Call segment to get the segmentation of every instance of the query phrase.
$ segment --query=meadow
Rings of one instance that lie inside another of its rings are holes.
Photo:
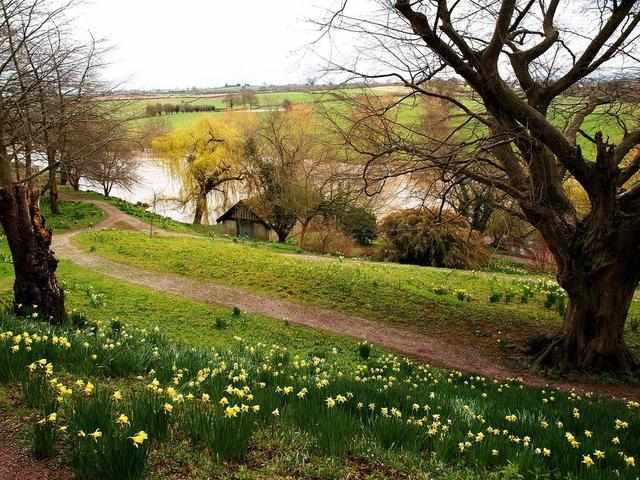
[[[431,469],[444,473],[442,478],[478,478],[488,470],[498,478],[534,478],[550,473],[549,478],[583,479],[634,478],[639,450],[638,402],[612,402],[587,395],[567,394],[552,390],[529,390],[514,379],[504,382],[433,369],[393,355],[372,355],[364,346],[342,354],[352,358],[351,366],[337,361],[337,354],[300,356],[279,345],[250,342],[237,336],[223,348],[194,348],[168,341],[161,327],[141,330],[115,322],[93,322],[77,314],[69,329],[57,329],[4,314],[0,319],[0,382],[20,386],[23,403],[35,412],[31,427],[32,448],[37,456],[52,456],[61,448],[78,478],[142,478],[155,451],[193,449],[195,454],[207,452],[210,463],[203,469],[233,469],[260,445],[261,431],[284,441],[295,441],[297,454],[331,465],[321,478],[333,478],[341,473],[340,459],[359,459],[365,463],[394,456],[406,463],[397,472],[394,462],[386,463],[382,478],[399,478]]]
[[[521,479],[538,478],[583,479],[636,478],[640,451],[640,404],[633,401],[612,401],[592,395],[524,387],[517,379],[501,381],[435,368],[392,354],[379,347],[231,309],[206,305],[116,281],[62,260],[58,274],[66,290],[70,321],[58,329],[39,322],[36,306],[27,318],[16,318],[4,310],[0,314],[0,406],[20,415],[24,439],[38,457],[60,456],[78,478],[129,479],[147,478],[330,479]],[[157,250],[171,259],[174,247],[182,251],[182,273],[192,274],[190,258],[209,252],[202,263],[218,270],[237,285],[245,268],[268,271],[269,276],[251,280],[253,290],[279,284],[274,296],[295,294],[309,302],[323,302],[347,287],[355,299],[371,288],[365,302],[384,300],[390,289],[401,289],[394,305],[431,300],[423,310],[442,309],[444,326],[457,321],[456,310],[507,318],[516,315],[521,323],[528,308],[554,321],[558,313],[543,306],[550,288],[538,290],[522,304],[520,290],[505,304],[507,290],[521,279],[519,270],[512,274],[473,273],[335,260],[316,261],[282,255],[258,244],[206,238],[155,238],[146,246],[144,236],[129,232],[109,231],[83,234],[80,241],[105,255],[105,244],[123,258],[134,246],[149,253],[150,265],[159,268]],[[0,299],[10,300],[12,268],[6,242],[0,240]],[[95,220],[92,208],[72,203],[62,212],[76,212],[75,223],[86,225]],[[392,309],[385,301],[352,308]],[[336,290],[320,289],[330,275]],[[282,290],[282,274],[295,280]],[[500,279],[500,290],[489,287],[492,278]],[[500,299],[492,304],[489,297],[500,292]],[[140,262],[135,254],[126,261]]]
[[[334,258],[311,259],[305,256],[287,255],[269,248],[269,244],[235,241],[218,236],[211,238],[152,238],[140,233],[112,230],[82,233],[75,240],[84,249],[116,261],[135,265],[146,269],[183,275],[211,281],[217,281],[274,297],[309,303],[394,324],[430,335],[482,348],[498,356],[513,345],[521,345],[528,336],[551,331],[559,327],[566,303],[563,293],[551,278],[542,276],[442,269]],[[632,349],[640,349],[640,336],[635,321],[631,321],[626,337]],[[640,316],[640,299],[635,299],[632,309],[632,317]]]

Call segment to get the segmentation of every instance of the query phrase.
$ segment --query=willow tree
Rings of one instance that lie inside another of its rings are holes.
[[[193,205],[195,210],[194,224],[202,224],[208,217],[208,196],[213,192],[221,193],[225,197],[243,180],[242,169],[245,147],[244,133],[238,122],[228,117],[216,119],[204,119],[188,127],[177,129],[159,137],[151,143],[154,151],[164,163],[172,177],[181,183],[181,199],[183,203]]]
[[[356,62],[341,62],[340,70],[361,80],[390,79],[401,84],[395,104],[370,114],[382,118],[377,148],[360,149],[369,158],[368,173],[399,175],[414,171],[436,170],[445,181],[462,176],[500,190],[512,198],[519,211],[540,233],[557,261],[557,279],[570,297],[562,331],[550,335],[538,358],[539,363],[571,368],[631,372],[638,366],[624,342],[625,323],[640,277],[640,124],[638,117],[638,86],[640,9],[637,0],[504,0],[488,1],[460,0],[373,0],[355,3],[346,0],[322,27],[333,30],[331,38],[340,42],[340,31],[345,32],[345,39],[360,46]],[[420,97],[438,98],[450,104],[449,132],[443,137],[421,132],[407,124],[391,124],[385,112]],[[589,198],[589,210],[582,213],[564,187],[568,180],[576,182]],[[453,87],[451,93],[438,89],[432,81],[445,76]],[[348,141],[358,130],[357,124],[343,130]]]

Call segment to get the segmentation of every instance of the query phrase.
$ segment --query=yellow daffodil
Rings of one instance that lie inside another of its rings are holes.
[[[148,437],[147,433],[143,431],[140,431],[134,435],[130,437],[127,437],[132,441],[134,446],[137,448],[145,442],[148,438]]]
[[[129,419],[126,415],[122,414],[116,419],[116,423],[122,426],[129,425],[130,423]]]

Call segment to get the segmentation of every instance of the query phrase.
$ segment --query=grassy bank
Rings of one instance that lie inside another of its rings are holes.
[[[495,350],[498,345],[517,341],[533,333],[555,329],[561,324],[561,309],[566,307],[566,301],[548,277],[543,277],[485,273],[332,259],[316,260],[283,255],[269,250],[222,240],[183,238],[151,238],[134,232],[105,231],[81,234],[76,240],[83,248],[116,261],[133,264],[144,268],[221,282],[281,298],[311,303],[416,329],[432,335],[455,337],[455,341],[488,346]],[[638,349],[640,336],[630,328],[627,338],[633,349]],[[640,315],[640,303],[635,301],[631,315]]]
[[[89,203],[73,201],[59,201],[60,214],[55,214],[51,213],[49,202],[47,198],[41,199],[41,210],[46,220],[48,225],[54,232],[58,232],[86,228],[95,225],[104,219],[105,214],[101,209]]]
[[[40,456],[66,455],[77,476],[107,480],[149,478],[259,478],[464,479],[528,479],[551,478],[600,480],[637,477],[636,459],[640,456],[640,405],[547,390],[528,389],[516,381],[498,382],[435,369],[393,356],[357,357],[355,352],[347,353],[350,363],[341,362],[337,356],[293,355],[286,347],[235,338],[220,349],[197,348],[167,339],[163,329],[139,330],[120,323],[89,322],[60,330],[0,313],[0,382],[20,392],[19,399],[34,412],[28,425],[34,453]]]

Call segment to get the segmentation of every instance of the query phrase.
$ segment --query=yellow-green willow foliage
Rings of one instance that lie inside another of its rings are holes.
[[[195,208],[194,224],[199,224],[206,220],[208,209],[207,198],[210,193],[215,192],[222,194],[225,199],[238,188],[242,179],[242,168],[244,156],[246,132],[254,123],[254,116],[235,115],[207,118],[185,128],[177,129],[155,139],[152,143],[152,148],[165,165],[172,177],[181,183],[181,200],[186,204],[193,204]]]

